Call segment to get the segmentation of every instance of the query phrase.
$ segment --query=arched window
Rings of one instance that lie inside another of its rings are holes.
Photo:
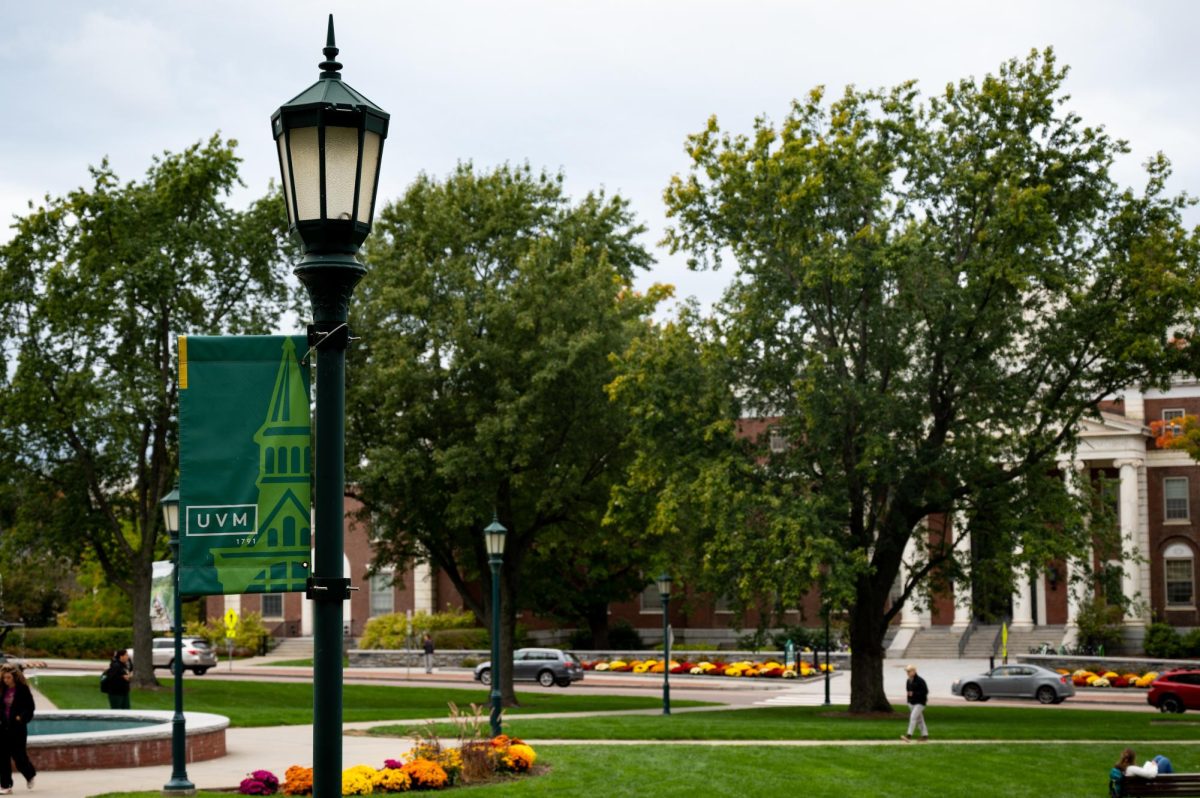
[[[1194,556],[1191,547],[1183,542],[1175,542],[1168,546],[1163,553],[1167,607],[1193,607],[1195,594],[1194,585]]]

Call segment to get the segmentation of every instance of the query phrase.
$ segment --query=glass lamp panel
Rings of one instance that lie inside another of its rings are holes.
[[[293,129],[288,136],[297,208],[297,221],[321,219],[320,191],[320,153],[316,126]]]
[[[357,128],[335,127],[327,127],[325,131],[325,152],[326,218],[349,220],[353,219],[356,180],[358,168],[358,132]]]
[[[372,203],[376,177],[380,157],[381,141],[379,134],[371,131],[366,131],[364,136],[362,166],[362,176],[358,189],[358,210],[356,220],[364,224],[371,224]]]
[[[286,135],[279,135],[277,142],[283,188],[285,196],[285,202],[289,225],[295,224],[291,186],[291,171],[288,162],[286,146]]]
[[[177,501],[162,502],[162,507],[164,522],[167,531],[173,533],[177,532],[179,528],[179,505]]]

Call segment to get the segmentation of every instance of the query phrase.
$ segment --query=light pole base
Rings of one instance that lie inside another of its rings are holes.
[[[195,785],[186,779],[180,779],[172,778],[168,783],[163,786],[161,794],[165,796],[194,796],[197,791]]]

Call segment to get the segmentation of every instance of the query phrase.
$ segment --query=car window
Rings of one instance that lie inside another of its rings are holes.
[[[564,652],[565,658],[570,662],[577,664],[581,664],[581,662],[575,654],[571,652]]]
[[[173,641],[169,640],[154,640],[154,648],[162,649],[163,648],[169,648],[173,646]]]
[[[192,640],[189,644],[193,647],[199,649],[209,649],[210,647],[208,642],[204,640],[200,639]]]
[[[997,678],[1003,678],[1013,676],[1012,668],[1005,666],[994,668],[990,676]]]

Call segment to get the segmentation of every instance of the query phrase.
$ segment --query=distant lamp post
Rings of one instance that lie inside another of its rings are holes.
[[[669,603],[672,586],[672,579],[669,573],[664,572],[656,580],[662,603],[664,652],[663,689],[663,715],[670,715],[670,690],[669,685],[671,646],[669,627]]]
[[[183,795],[193,795],[196,791],[194,784],[188,779],[186,768],[186,722],[183,709],[182,618],[182,604],[179,587],[179,508],[180,494],[178,488],[174,488],[160,500],[165,527],[168,533],[173,565],[173,624],[174,644],[173,671],[174,711],[172,719],[172,778],[161,788],[164,793]]]
[[[491,670],[490,679],[491,683],[490,700],[491,706],[490,721],[492,737],[498,736],[501,732],[501,696],[500,687],[501,673],[500,640],[500,575],[507,531],[494,514],[492,522],[484,530],[485,547],[491,571]]]
[[[345,353],[349,340],[348,316],[351,294],[367,270],[354,255],[371,230],[383,145],[388,129],[389,115],[342,81],[331,14],[319,80],[281,107],[271,116],[290,231],[301,243],[304,255],[294,272],[308,292],[314,320],[308,329],[309,346],[316,349],[316,419],[314,476],[315,550],[306,595],[313,603],[314,641],[314,708],[313,753],[315,798],[334,798],[341,795],[342,751],[342,687],[343,601],[350,597],[350,584],[343,574],[344,538],[343,496],[344,486]]]

